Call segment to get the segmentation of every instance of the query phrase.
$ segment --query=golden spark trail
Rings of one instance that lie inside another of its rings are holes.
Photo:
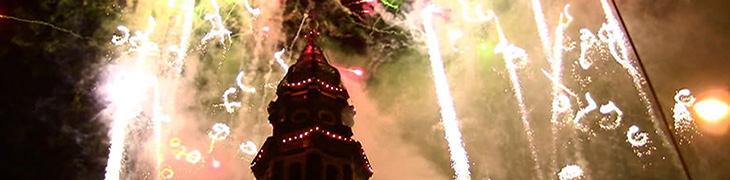
[[[436,7],[431,5],[423,9],[421,13],[429,55],[430,62],[438,100],[440,108],[442,124],[449,149],[452,167],[455,171],[456,179],[461,180],[465,180],[470,179],[469,163],[467,154],[465,150],[454,107],[454,103],[450,91],[439,48],[438,39],[435,32],[432,21],[434,12]]]
[[[527,55],[524,50],[509,43],[504,33],[498,18],[495,18],[497,32],[499,37],[499,44],[495,48],[495,53],[502,53],[507,71],[508,71],[513,91],[518,104],[521,119],[527,138],[532,160],[535,164],[534,169],[536,172],[536,176],[540,177],[541,168],[538,162],[538,157],[534,143],[534,133],[528,120],[526,107],[524,101],[519,78],[516,71],[518,67],[515,63],[516,60],[527,61]]]
[[[88,39],[70,30],[65,28],[59,27],[53,24],[47,22],[35,20],[25,19],[11,16],[3,15],[0,14],[0,19],[4,18],[5,19],[15,20],[16,21],[28,23],[41,25],[46,26],[59,31],[63,32],[68,33],[77,38],[84,39]]]

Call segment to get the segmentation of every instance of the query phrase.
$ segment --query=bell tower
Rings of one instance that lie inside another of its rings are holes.
[[[289,68],[287,73],[279,84],[276,92],[277,98],[268,105],[269,122],[273,127],[273,135],[268,137],[250,166],[257,180],[339,180],[368,179],[374,174],[360,143],[352,138],[353,133],[351,128],[354,123],[354,107],[347,102],[349,96],[341,81],[339,71],[328,63],[321,49],[316,44],[317,32],[307,34],[307,43],[294,65]]]

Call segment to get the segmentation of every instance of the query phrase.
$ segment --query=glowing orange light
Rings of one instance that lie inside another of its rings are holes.
[[[705,121],[709,123],[717,123],[725,119],[728,113],[729,109],[728,104],[720,100],[712,98],[708,98],[710,99],[705,99],[698,102],[694,105],[694,110],[698,116]]]

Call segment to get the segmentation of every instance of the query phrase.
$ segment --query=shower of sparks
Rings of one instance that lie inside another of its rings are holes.
[[[253,156],[257,153],[257,147],[255,143],[251,141],[246,141],[242,143],[239,146],[240,151],[245,154]]]
[[[260,8],[255,8],[250,5],[249,0],[243,0],[244,6],[245,9],[254,16],[256,16],[260,15],[262,11],[261,10]]]
[[[580,166],[574,165],[566,165],[566,166],[562,168],[558,174],[557,174],[560,180],[572,180],[580,178],[583,176],[583,171]]]
[[[625,34],[622,30],[617,18],[613,13],[613,11],[607,0],[601,0],[601,6],[605,15],[606,21],[599,30],[598,36],[601,41],[607,44],[610,53],[616,62],[617,62],[625,69],[631,77],[635,88],[638,92],[640,99],[643,103],[647,112],[652,122],[656,122],[657,120],[655,113],[648,94],[644,91],[643,87],[646,81],[639,71],[630,61],[628,50],[628,41]],[[656,129],[662,129],[657,125],[660,123],[654,123]]]
[[[288,72],[289,66],[282,58],[283,54],[284,54],[286,49],[284,48],[281,49],[281,50],[274,53],[274,57],[276,61],[282,69],[283,72],[286,73]]]
[[[442,124],[444,128],[445,138],[448,144],[452,166],[455,172],[456,179],[461,180],[470,179],[470,175],[468,157],[462,141],[462,136],[459,127],[449,86],[440,53],[438,41],[433,25],[433,14],[436,10],[435,6],[432,5],[425,7],[421,13],[426,39],[426,43],[428,47],[429,57],[438,100],[440,108]]]
[[[505,65],[509,75],[513,92],[518,104],[522,124],[523,124],[527,138],[532,160],[535,165],[535,170],[537,174],[540,174],[541,168],[538,162],[538,157],[534,143],[534,133],[527,117],[528,112],[525,105],[519,78],[517,74],[517,64],[526,63],[527,59],[527,55],[524,50],[510,43],[503,31],[498,17],[495,17],[496,28],[499,38],[499,42],[493,51],[496,53],[501,53],[505,62]]]
[[[143,105],[147,99],[156,97],[149,97],[149,89],[157,87],[157,78],[153,75],[148,73],[143,70],[144,61],[151,51],[157,51],[157,45],[149,40],[148,36],[153,32],[156,24],[154,19],[151,16],[148,20],[148,26],[144,33],[137,32],[135,36],[129,39],[128,42],[137,44],[134,51],[137,56],[132,63],[121,64],[110,66],[108,70],[109,76],[104,82],[101,89],[101,94],[107,102],[110,102],[106,110],[112,122],[111,127],[111,142],[110,150],[105,171],[105,179],[119,179],[123,164],[126,137],[128,132],[128,126],[131,120],[135,120],[143,111]],[[153,115],[153,121],[159,121]],[[156,130],[160,127],[155,127]],[[159,160],[156,164],[159,165]]]
[[[649,137],[649,134],[645,132],[640,132],[639,126],[633,125],[632,126],[631,125],[626,133],[627,141],[632,147],[635,153],[638,157],[642,157],[642,156],[651,154],[651,150],[656,149],[653,147],[647,147],[647,144],[651,143],[651,141]]]
[[[239,108],[241,107],[241,103],[240,102],[232,101],[229,100],[229,96],[230,96],[234,93],[236,93],[237,89],[233,87],[229,88],[225,91],[224,92],[222,97],[224,102],[223,101],[223,105],[228,113],[233,113],[235,110],[235,108]]]
[[[244,73],[245,72],[241,71],[237,74],[236,79],[236,83],[239,88],[244,92],[249,93],[255,93],[256,91],[256,89],[245,84],[244,81]]]
[[[590,48],[598,45],[598,41],[596,37],[589,29],[584,28],[579,30],[580,34],[580,41],[581,39],[580,46],[580,52],[579,59],[578,61],[581,68],[585,70],[589,68],[592,64],[593,63],[587,56],[587,54]]]
[[[550,57],[550,40],[547,23],[545,21],[545,17],[544,12],[541,5],[540,0],[532,0],[531,3],[535,21],[536,21],[536,25],[537,29],[543,48],[546,57]]]
[[[220,15],[220,8],[216,0],[211,0],[211,3],[214,9],[213,12],[205,14],[204,19],[210,22],[211,26],[210,30],[200,41],[204,43],[213,38],[217,38],[221,44],[225,44],[225,39],[230,37],[231,31],[227,29],[223,23],[222,18]]]
[[[570,5],[568,4],[564,6],[564,11],[560,15],[559,23],[555,29],[554,34],[554,43],[552,47],[552,56],[548,60],[551,67],[552,97],[553,95],[552,108],[552,112],[550,121],[554,124],[557,124],[558,115],[560,114],[559,110],[560,106],[560,102],[558,98],[561,94],[561,87],[563,87],[561,78],[562,76],[562,58],[563,50],[564,32],[567,27],[571,22],[573,18],[568,12]]]
[[[694,104],[696,100],[689,89],[681,89],[676,93],[674,97],[675,103],[672,109],[674,122],[674,132],[679,135],[680,139],[680,143],[687,142],[691,142],[694,134],[699,133],[694,122],[694,119],[690,110],[690,109]]]
[[[614,112],[616,113],[616,117],[613,121],[609,121],[610,116],[609,118],[608,116],[601,119],[601,123],[599,123],[599,126],[604,129],[611,130],[616,129],[620,124],[622,120],[623,112],[616,106],[614,102],[610,101],[609,100],[607,104],[603,105],[599,108],[599,112],[603,114],[611,114],[609,113]]]
[[[588,127],[584,125],[580,122],[582,118],[583,118],[590,112],[596,109],[597,108],[597,104],[596,103],[589,92],[585,93],[585,97],[588,104],[586,107],[580,109],[576,114],[573,120],[574,125],[579,129],[585,132],[586,131],[588,130]]]

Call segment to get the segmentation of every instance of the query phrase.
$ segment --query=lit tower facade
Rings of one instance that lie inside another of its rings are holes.
[[[354,123],[354,107],[348,103],[349,96],[341,81],[339,71],[328,63],[321,49],[315,43],[316,35],[309,34],[308,41],[296,63],[289,68],[287,73],[279,84],[277,90],[277,99],[271,102],[268,108],[269,122],[273,127],[273,135],[267,138],[252,163],[251,169],[258,180],[335,180],[368,179],[372,176],[373,172],[368,160],[360,143],[352,138],[353,133],[351,128]]]

